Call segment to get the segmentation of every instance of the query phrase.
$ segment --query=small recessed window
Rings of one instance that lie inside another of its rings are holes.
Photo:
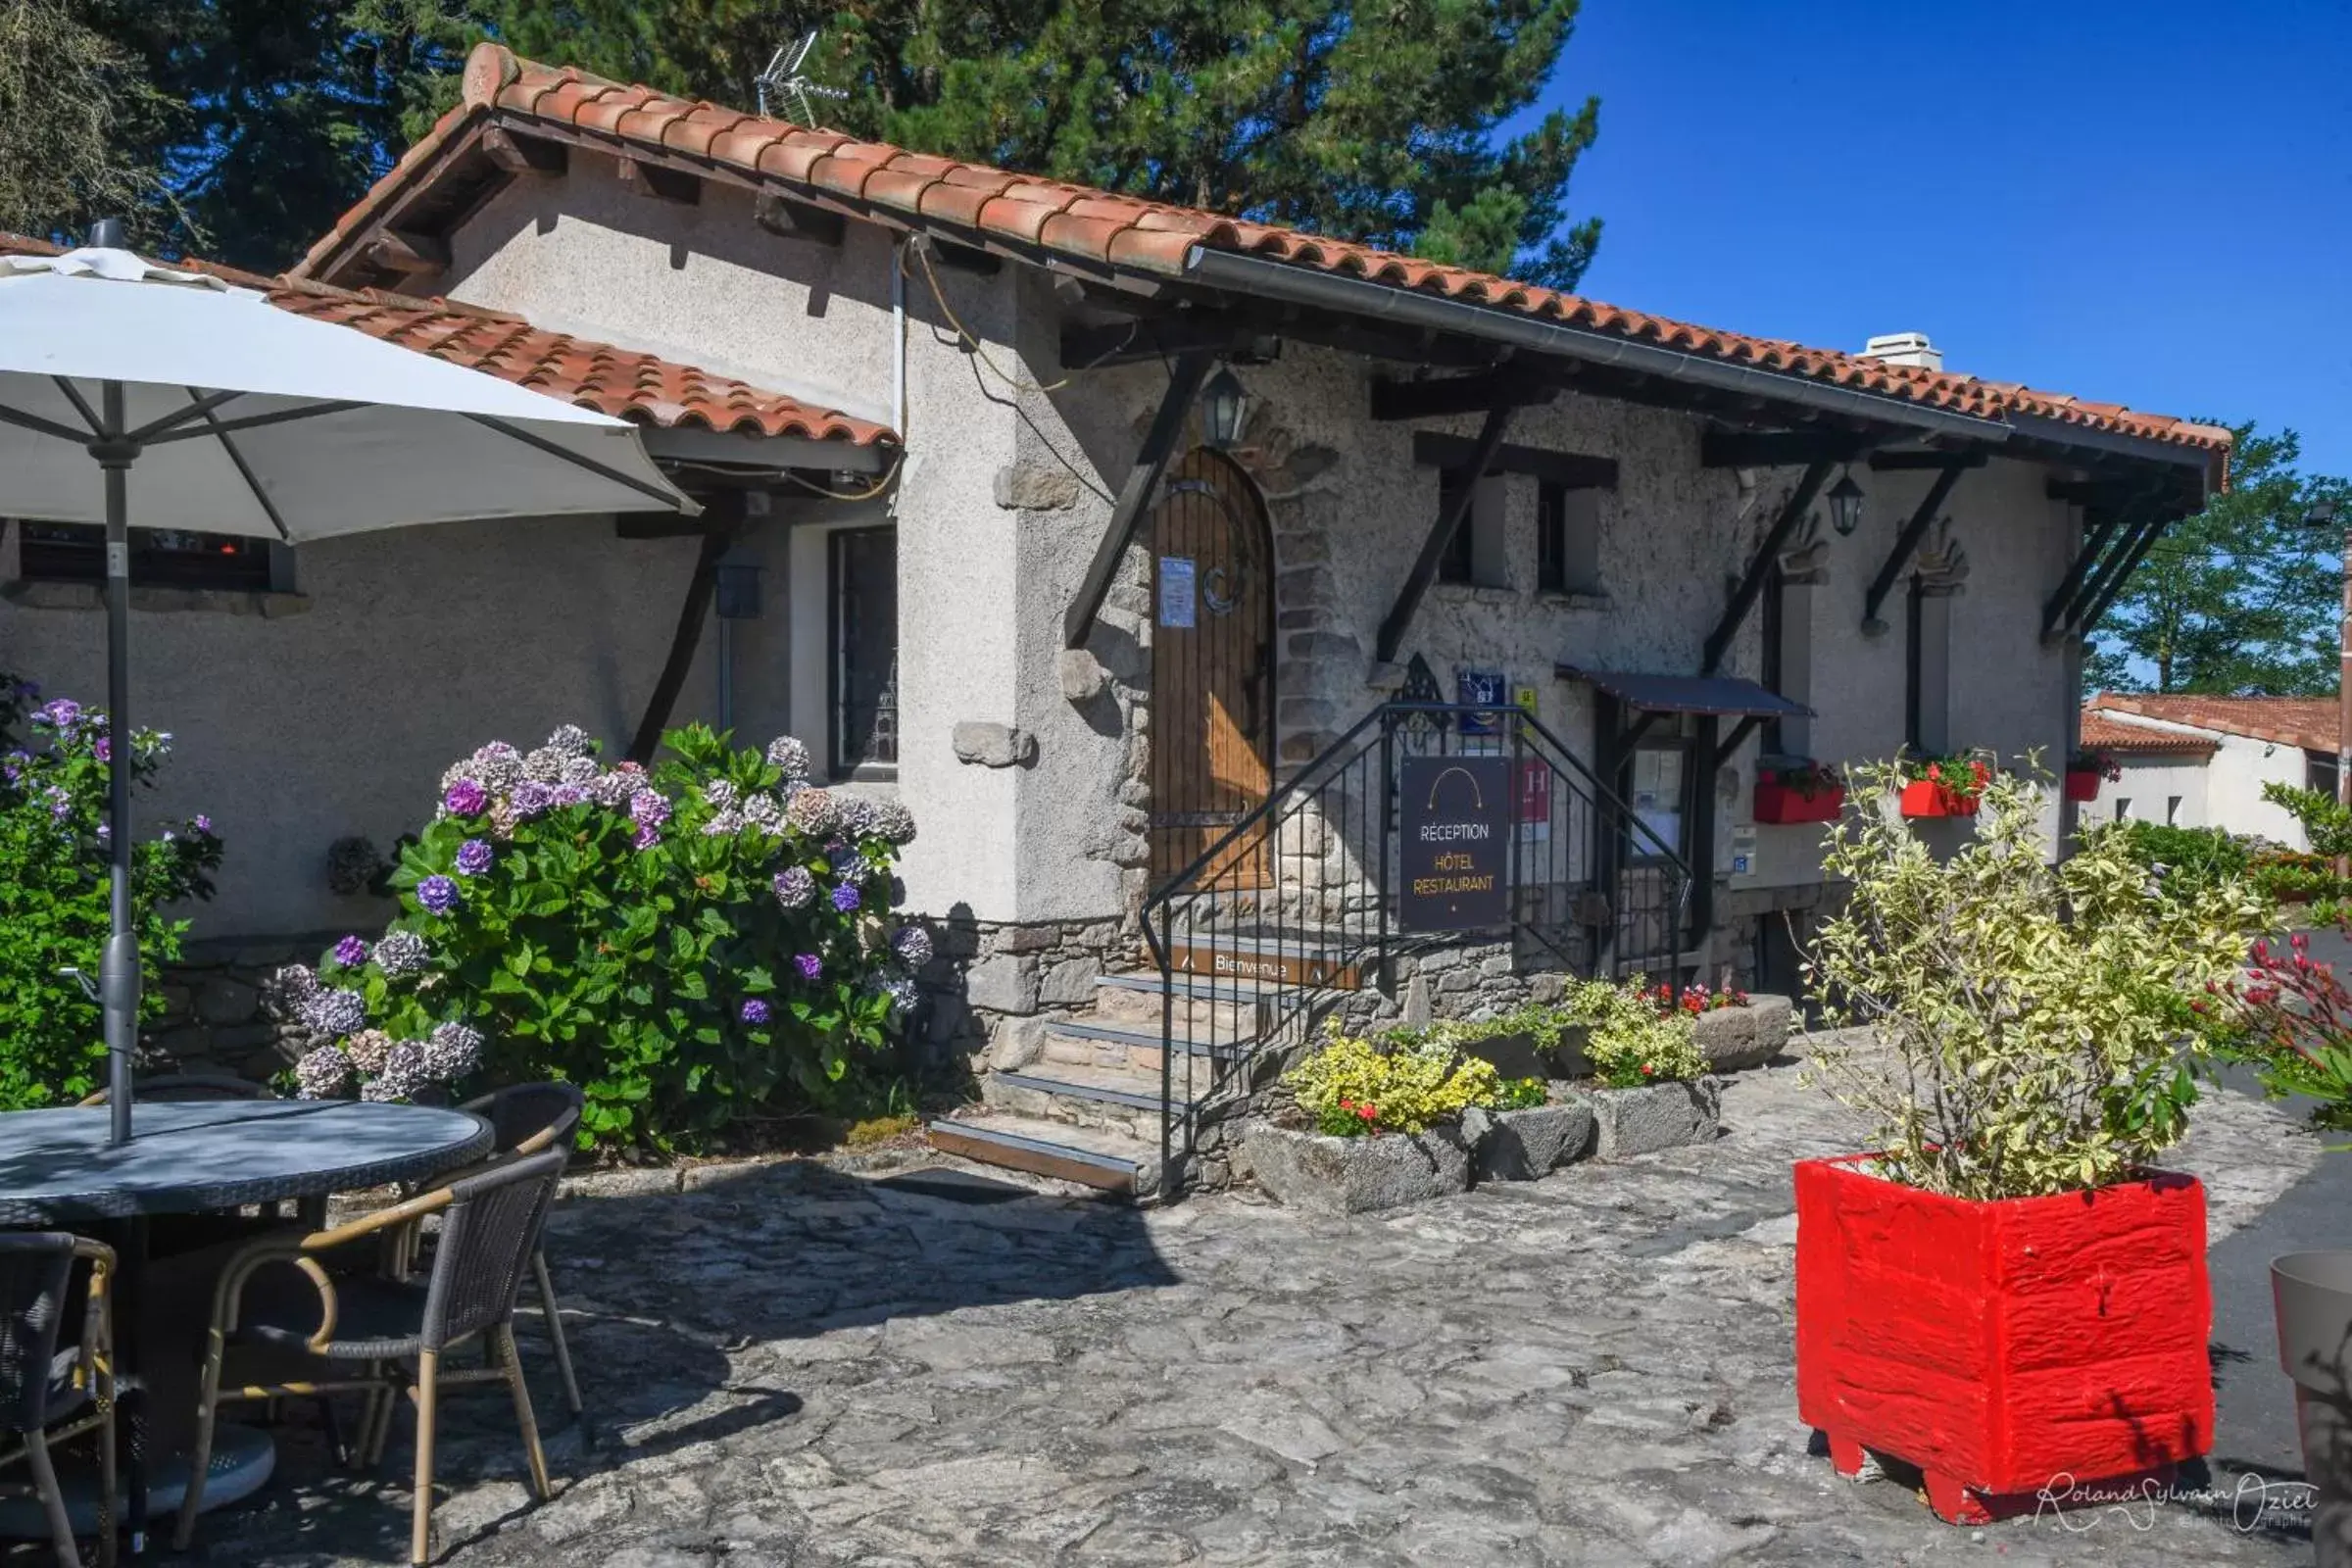
[[[1599,492],[1590,489],[1574,489],[1555,481],[1542,481],[1538,488],[1538,590],[1557,593],[1601,594],[1598,566]]]
[[[896,663],[898,629],[895,527],[843,529],[830,534],[830,631],[832,705],[832,770],[837,777],[892,775],[897,762]]]
[[[290,588],[291,553],[288,547],[263,539],[180,530],[133,528],[129,532],[129,573],[133,585],[251,591]],[[104,529],[100,525],[26,521],[20,524],[19,572],[26,580],[99,583],[105,578]]]
[[[1473,489],[1468,508],[1446,544],[1439,565],[1439,583],[1506,587],[1508,578],[1504,561],[1502,478],[1495,474],[1474,481],[1467,468],[1443,469],[1440,480],[1439,516],[1449,515],[1465,487]]]
[[[2130,798],[2118,797],[2114,803],[2115,821],[2122,822],[2132,820],[2132,802]]]
[[[2167,798],[2165,820],[2168,826],[2178,826],[2180,811],[2183,797],[2173,796]]]

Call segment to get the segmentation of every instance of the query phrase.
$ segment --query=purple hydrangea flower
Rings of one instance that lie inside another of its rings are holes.
[[[62,821],[71,813],[72,804],[70,795],[61,786],[51,785],[43,791],[50,804],[50,811],[54,821]]]
[[[111,823],[102,820],[97,827],[96,834],[98,842],[102,845],[111,845],[112,832]]]
[[[266,991],[271,1001],[284,1010],[297,1011],[320,991],[320,985],[316,971],[307,965],[289,964],[277,968],[266,983]]]
[[[633,848],[640,852],[650,850],[658,846],[662,839],[660,830],[656,825],[649,823],[641,823],[633,836]]]
[[[462,875],[470,877],[479,875],[488,870],[495,859],[495,850],[491,844],[481,839],[468,839],[462,844],[455,858],[456,869]]]
[[[198,832],[209,836],[214,833],[214,825],[208,814],[200,813],[194,819],[194,826]]]
[[[532,778],[517,785],[512,795],[513,808],[518,818],[526,818],[543,812],[557,804],[555,789],[548,783]]]
[[[858,909],[860,905],[860,896],[856,886],[848,884],[836,886],[831,895],[831,903],[836,911],[847,913]]]
[[[893,950],[903,961],[911,967],[920,967],[930,961],[934,955],[934,947],[929,931],[918,925],[909,924],[901,927],[895,934],[892,941]]]
[[[877,818],[877,808],[871,801],[859,796],[842,795],[835,798],[837,831],[847,838],[854,839],[862,837],[873,831]]]
[[[835,823],[837,813],[833,798],[826,790],[812,787],[801,790],[793,795],[787,806],[787,817],[793,827],[811,837],[819,837],[829,834]]]
[[[484,1040],[478,1031],[461,1022],[449,1021],[436,1026],[423,1046],[423,1064],[426,1075],[435,1081],[452,1082],[473,1072],[479,1064]]]
[[[488,805],[488,793],[480,783],[470,778],[461,778],[451,784],[445,792],[443,804],[452,814],[468,816],[479,815]]]
[[[893,1020],[903,1020],[920,1001],[920,988],[911,980],[902,977],[885,981],[879,990],[891,998]]]
[[[822,975],[822,963],[819,956],[811,953],[804,953],[797,956],[794,961],[799,972],[805,980],[814,981]]]
[[[816,892],[816,883],[810,872],[801,866],[790,866],[775,873],[771,885],[778,904],[786,909],[796,909],[805,906],[812,901]]]
[[[705,824],[701,831],[705,837],[732,836],[741,831],[746,824],[741,812],[731,808],[716,811]]]
[[[430,950],[424,939],[414,931],[396,929],[387,932],[375,945],[372,954],[376,965],[386,976],[400,977],[424,970],[430,959]]]
[[[103,762],[111,762],[111,734],[100,734],[93,747],[93,754],[96,760]]]
[[[355,967],[367,962],[369,949],[367,943],[355,934],[350,934],[339,940],[332,949],[332,955],[336,962],[346,967]]]
[[[17,783],[21,778],[24,764],[31,760],[28,754],[21,750],[14,750],[8,754],[4,760],[0,760],[0,774],[4,774],[6,781],[11,784]]]
[[[421,906],[436,914],[445,914],[457,905],[460,896],[458,884],[449,876],[436,874],[425,878],[417,884],[416,895]]]
[[[63,731],[71,731],[78,722],[82,713],[81,706],[70,699],[61,698],[54,700],[35,710],[32,716],[35,721]]]
[[[706,803],[722,811],[738,806],[740,797],[738,789],[732,782],[724,779],[712,779],[703,786],[702,795]]]
[[[915,824],[910,810],[899,800],[887,799],[875,804],[872,832],[894,845],[905,845],[915,837]]]
[[[761,792],[755,792],[745,798],[741,806],[741,817],[746,825],[773,835],[781,835],[784,829],[784,806],[775,796]]]
[[[740,1009],[740,1017],[745,1024],[761,1025],[768,1023],[771,1014],[769,1005],[764,1000],[751,999],[743,1003]]]
[[[401,1042],[392,1046],[385,1055],[381,1067],[365,1087],[362,1099],[374,1102],[406,1102],[430,1081],[425,1070],[425,1055],[423,1048],[416,1042]]]
[[[386,1030],[368,1028],[354,1033],[345,1041],[343,1049],[352,1062],[361,1072],[370,1074],[380,1071],[396,1043]]]
[[[552,792],[552,805],[559,808],[577,806],[585,803],[589,798],[588,791],[580,785],[569,783],[556,785]]]
[[[352,1071],[348,1056],[337,1047],[327,1044],[308,1053],[296,1062],[294,1070],[300,1099],[310,1100],[332,1098],[346,1086]]]
[[[300,1020],[316,1034],[338,1038],[350,1035],[362,1028],[366,1021],[367,1011],[365,999],[359,993],[338,989],[319,989],[303,1002],[300,1008]]]
[[[769,765],[778,768],[785,782],[796,782],[808,779],[810,771],[810,758],[807,747],[795,737],[787,735],[779,737],[770,742],[765,752],[765,760]]]
[[[601,777],[602,771],[594,757],[584,752],[568,757],[564,765],[559,783],[578,787],[585,791]]]
[[[586,785],[587,795],[600,806],[610,808],[626,808],[630,799],[642,785],[642,774],[616,769],[601,774]]]
[[[653,789],[641,789],[629,799],[630,815],[641,827],[658,828],[668,820],[672,812],[672,806],[666,798]]]

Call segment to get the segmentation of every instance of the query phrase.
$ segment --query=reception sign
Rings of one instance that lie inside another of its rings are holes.
[[[1509,760],[1496,755],[1402,759],[1400,773],[1400,856],[1399,929],[1407,933],[1467,930],[1503,924],[1508,920],[1509,840],[1512,797]]]

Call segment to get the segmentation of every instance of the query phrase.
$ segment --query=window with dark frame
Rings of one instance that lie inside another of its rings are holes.
[[[1782,696],[1786,670],[1787,576],[1776,562],[1759,604],[1762,662],[1760,684],[1768,691]],[[1782,720],[1777,715],[1767,718],[1761,726],[1761,752],[1770,755],[1784,755],[1785,739]]]
[[[897,762],[896,667],[898,634],[896,528],[885,526],[838,530],[829,536],[830,615],[831,770],[835,777],[872,776],[893,773]]]
[[[274,556],[288,548],[264,539],[181,530],[134,528],[129,531],[131,582],[135,585],[262,592],[284,586]],[[99,583],[105,579],[104,528],[100,525],[20,520],[19,571],[23,580]]]
[[[1538,485],[1537,586],[1539,591],[1561,593],[1569,591],[1567,561],[1567,491],[1565,486],[1553,481],[1543,481]]]
[[[1447,540],[1439,564],[1438,582],[1453,584],[1472,584],[1475,580],[1474,550],[1475,501],[1463,511],[1459,522]],[[1448,515],[1460,502],[1463,492],[1474,487],[1474,477],[1466,466],[1443,469],[1440,476],[1439,516]]]

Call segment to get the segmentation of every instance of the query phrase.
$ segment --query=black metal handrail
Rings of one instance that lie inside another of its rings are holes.
[[[1391,701],[1370,710],[1146,898],[1142,931],[1161,981],[1161,1152],[1163,1191],[1177,1183],[1178,1131],[1190,1155],[1201,1106],[1333,1004],[1331,986],[1424,944],[1396,930],[1391,873],[1397,827],[1396,781],[1404,755],[1501,754],[1513,759],[1508,918],[1482,933],[1505,932],[1515,953],[1527,938],[1567,967],[1624,966],[1628,941],[1645,963],[1656,941],[1676,983],[1694,876],[1676,849],[1534,715],[1510,707]],[[1210,956],[1206,973],[1177,972],[1180,948],[1194,970],[1203,948]],[[1525,763],[1547,771],[1539,802]],[[1479,941],[1477,931],[1453,934],[1457,942]],[[1195,1097],[1206,1061],[1205,1099]]]

